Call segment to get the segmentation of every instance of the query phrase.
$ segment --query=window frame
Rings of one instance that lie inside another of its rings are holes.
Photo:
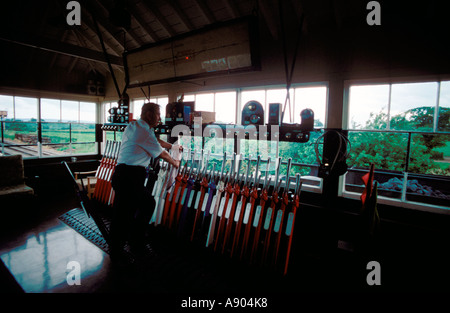
[[[271,90],[279,90],[286,89],[286,85],[265,85],[263,86],[256,86],[231,89],[219,89],[210,91],[190,92],[185,94],[185,98],[188,96],[193,97],[195,102],[196,94],[213,94],[214,101],[213,106],[214,112],[216,112],[216,94],[226,92],[236,92],[236,99],[235,124],[241,124],[241,114],[243,105],[245,105],[242,100],[242,93],[248,91],[260,91],[264,92],[264,103],[261,103],[264,108],[265,120],[265,125],[268,121],[268,108],[267,93]],[[323,131],[327,127],[328,115],[327,111],[329,98],[329,83],[325,81],[318,81],[320,82],[299,83],[291,85],[290,94],[291,107],[294,112],[293,115],[296,111],[296,101],[295,97],[297,89],[304,88],[324,87],[326,90],[324,108],[325,115],[324,116],[323,126],[314,128],[322,130]],[[322,193],[323,187],[323,182],[321,178],[311,175],[306,176],[301,176],[311,183],[307,183],[303,184],[302,190],[317,193]],[[313,172],[314,170],[314,164],[306,164],[299,162],[293,162],[291,167],[310,167]],[[279,156],[279,145],[277,141],[276,154],[277,159]],[[282,160],[282,164],[286,164],[287,160]],[[248,156],[243,155],[243,159],[248,159]],[[210,154],[217,157],[221,154]],[[252,161],[256,161],[256,158],[252,157]],[[272,157],[271,164],[275,161]],[[271,185],[276,184],[272,180]],[[291,182],[292,188],[294,183]],[[293,121],[295,124],[295,116]],[[284,102],[281,103],[284,107]],[[242,141],[240,145],[244,144]],[[286,121],[286,116],[284,120]]]
[[[25,95],[5,93],[1,93],[2,96],[13,97],[13,116],[10,121],[4,121],[2,118],[2,127],[4,127],[4,123],[31,123],[36,124],[36,133],[38,134],[36,144],[21,144],[16,146],[29,146],[36,147],[36,154],[31,155],[26,155],[22,154],[23,158],[26,159],[61,157],[75,156],[94,155],[98,155],[98,146],[95,140],[95,125],[94,128],[94,141],[80,142],[72,142],[72,124],[91,124],[96,125],[99,118],[98,115],[98,102],[86,99],[76,99],[69,97],[45,96]],[[62,105],[62,101],[68,101],[77,102],[78,107],[77,122],[66,122],[62,121],[62,115],[61,111],[59,113],[59,120],[56,122],[47,122],[42,120],[42,99],[54,100],[58,101],[61,110]],[[41,134],[41,140],[43,131],[42,126],[43,123],[48,124],[68,124],[70,132],[69,137],[69,142],[65,143],[44,143],[39,140],[39,134]],[[16,112],[15,103],[16,97],[23,98],[30,98],[36,100],[37,114],[36,122],[22,121],[16,121],[15,110]],[[91,103],[95,106],[94,115],[95,113],[94,122],[85,123],[81,123],[80,119],[81,113],[80,111],[81,103]],[[70,152],[66,154],[57,155],[55,154],[45,155],[43,148],[44,146],[60,145],[69,146]],[[73,153],[73,145],[82,145],[84,144],[94,144],[95,150],[96,151],[84,153]],[[2,128],[1,151],[4,155],[5,144],[3,135],[4,133]]]
[[[347,131],[364,132],[397,133],[408,133],[410,138],[414,134],[420,134],[424,133],[432,135],[450,135],[450,132],[438,131],[437,126],[438,126],[441,90],[441,84],[450,80],[450,77],[430,77],[402,77],[386,79],[381,78],[377,79],[353,80],[344,80],[344,87],[342,129]],[[432,131],[421,130],[419,131],[395,130],[390,128],[391,120],[391,107],[392,85],[406,83],[427,83],[430,82],[438,82],[436,90],[437,95],[433,120],[433,127]],[[389,101],[387,109],[387,115],[388,121],[386,129],[380,130],[356,129],[350,128],[350,87],[355,86],[385,85],[389,85],[389,93],[388,97]],[[401,198],[399,199],[388,197],[378,195],[378,203],[398,207],[436,213],[450,214],[450,207],[408,200],[406,197],[406,187],[409,174],[416,174],[411,172],[399,171],[403,176],[403,185]],[[339,177],[338,196],[349,199],[360,200],[361,193],[346,190],[346,179],[348,172]],[[431,177],[438,175],[427,174],[423,174]],[[411,151],[406,151],[407,155]]]

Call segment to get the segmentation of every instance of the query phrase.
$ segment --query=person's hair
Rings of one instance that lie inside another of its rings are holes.
[[[157,119],[156,111],[160,108],[158,104],[150,102],[147,103],[144,103],[141,110],[141,118],[145,118],[145,117],[148,111],[149,112],[151,113],[151,117],[149,122],[152,124],[159,122]]]

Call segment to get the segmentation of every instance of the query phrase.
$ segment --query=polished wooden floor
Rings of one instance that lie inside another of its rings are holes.
[[[323,279],[327,274],[327,269],[314,259],[302,263],[302,271],[287,278],[280,275],[234,262],[226,258],[209,254],[188,245],[156,239],[153,243],[157,256],[137,262],[130,267],[119,267],[111,261],[110,256],[81,235],[58,219],[60,215],[78,206],[76,199],[67,195],[62,195],[58,198],[41,198],[38,212],[31,214],[32,218],[25,218],[26,214],[12,218],[2,229],[0,240],[0,259],[24,293],[78,293],[143,292],[183,293],[188,292],[220,292],[224,293],[243,292],[292,292],[304,288],[319,290],[335,287],[336,278],[324,286]],[[67,279],[73,268],[67,266],[74,261],[80,266],[80,284],[69,285]],[[18,290],[11,285],[7,293]],[[296,274],[302,275],[302,280],[298,281]],[[323,270],[315,271],[320,266]]]
[[[383,286],[368,286],[366,282],[367,271],[365,267],[367,262],[346,254],[336,253],[319,257],[305,253],[295,259],[289,275],[285,277],[257,268],[250,267],[216,255],[205,253],[201,250],[184,244],[161,240],[156,233],[154,240],[155,255],[149,259],[144,259],[128,267],[119,267],[111,261],[110,256],[57,218],[61,215],[79,205],[72,195],[62,195],[52,198],[42,197],[31,211],[18,214],[14,217],[2,218],[2,225],[0,229],[0,259],[4,266],[0,274],[1,292],[48,293],[119,293],[176,294],[219,293],[227,295],[252,293],[254,295],[282,294],[290,299],[303,292],[332,292],[355,291],[359,292],[404,291],[448,290],[448,271],[426,266],[418,273],[411,275],[418,262],[411,262],[409,266],[403,260],[383,262]],[[74,268],[67,266],[74,261],[80,266],[80,284],[69,284],[67,280]]]
[[[44,205],[37,205],[32,209],[38,211],[29,215],[24,212],[23,216],[10,216],[7,225],[3,225],[0,240],[0,259],[25,293],[63,293],[80,292],[84,293],[104,291],[108,281],[108,275],[111,265],[109,256],[71,228],[59,220],[58,216],[76,205],[74,199],[69,196],[65,198],[47,200]],[[80,266],[81,285],[68,285],[67,278],[73,268],[67,265],[75,260]],[[30,208],[20,208],[26,211]]]

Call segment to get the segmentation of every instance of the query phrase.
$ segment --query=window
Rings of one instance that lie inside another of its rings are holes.
[[[143,104],[148,101],[145,99],[134,99],[133,98],[131,107],[130,112],[133,113],[133,119],[137,119],[136,120],[140,118],[141,111]],[[165,115],[165,110],[168,103],[168,97],[166,96],[162,96],[164,97],[150,98],[150,102],[152,102],[157,103],[160,107],[161,114],[161,118],[163,119]],[[112,104],[112,106],[117,106],[117,104]]]
[[[219,92],[214,94],[214,98],[216,117],[216,122],[226,124],[231,124],[235,123],[236,117],[236,92],[232,91],[233,92]]]
[[[215,112],[215,121],[219,124],[236,124],[236,91],[224,91],[222,92],[201,93],[193,94],[188,94],[184,95],[184,102],[195,101],[195,110],[200,111]],[[208,133],[207,136],[203,138],[199,138],[195,137],[191,138],[191,142],[190,146],[192,150],[209,150],[217,157],[226,151],[230,155],[234,152],[234,140],[225,140],[225,134],[223,134],[223,139],[211,136]],[[187,137],[181,143],[185,144]]]
[[[327,91],[327,87],[323,86],[318,86],[316,87],[303,87],[295,88],[294,123],[300,123],[300,112],[303,110],[308,108],[313,110],[314,114],[314,128],[323,128],[326,123],[326,115]]]
[[[137,98],[130,100],[130,120],[138,120],[140,117],[142,107],[144,103],[149,101],[146,99],[141,99]],[[161,115],[161,119],[164,120],[165,113],[166,107],[168,103],[168,96],[161,96],[159,97],[153,97],[148,100],[151,102],[157,103],[160,107]],[[110,123],[109,118],[110,114],[109,111],[111,108],[118,107],[118,102],[106,102],[102,104],[103,110],[103,123]],[[104,131],[104,139],[109,140],[122,141],[122,132],[118,131]]]
[[[96,103],[50,99],[41,99],[42,156],[59,156],[79,154],[96,153],[95,136]]]
[[[90,102],[69,101],[57,99],[33,98],[10,96],[0,96],[0,111],[7,111],[2,120],[2,151],[3,155],[16,154],[21,154],[25,157],[42,157],[72,155],[77,154],[96,153],[95,135],[96,103]],[[37,138],[40,130],[41,137]]]
[[[205,93],[191,94],[186,94],[184,97],[184,101],[186,102],[195,101],[195,110],[198,111],[216,112],[216,123],[231,124],[236,124],[236,91],[226,91],[224,92]]]
[[[328,87],[320,83],[317,85],[298,85],[290,90],[291,114],[287,105],[284,117],[284,123],[300,123],[300,112],[304,109],[309,108],[313,110],[315,115],[315,127],[317,131],[312,132],[310,139],[307,143],[282,142],[267,140],[240,140],[237,152],[242,154],[244,158],[260,156],[265,161],[269,156],[273,162],[279,155],[285,163],[288,158],[292,158],[293,166],[290,174],[317,175],[318,164],[315,157],[314,142],[322,133],[322,129],[326,124],[325,115]],[[184,96],[184,101],[195,101],[196,111],[216,111],[216,123],[235,124],[240,122],[241,118],[239,110],[249,101],[258,101],[265,108],[264,124],[268,124],[268,109],[270,103],[281,103],[283,109],[286,99],[286,88],[272,88],[244,89],[235,91],[188,94]],[[193,138],[191,148],[200,151],[202,148],[217,155],[217,164],[221,164],[220,156],[225,150],[230,157],[235,151],[235,141],[231,138],[220,142],[215,138],[208,137],[203,139]],[[285,173],[287,164],[282,164],[280,168],[281,173]],[[274,161],[269,169],[273,175],[275,168]],[[239,98],[240,108],[239,109],[235,98]]]
[[[393,199],[412,205],[423,203],[440,207],[447,207],[450,199],[450,125],[449,121],[450,111],[450,81],[434,82],[423,82],[364,85],[353,85],[349,87],[348,119],[349,139],[351,143],[351,154],[347,162],[350,168],[345,177],[344,194],[351,195],[347,192],[361,193],[362,185],[361,176],[366,173],[369,166],[373,163],[376,171],[375,178],[379,184],[379,194],[382,200]]]
[[[326,114],[327,96],[328,90],[325,85],[297,85],[290,90],[290,99],[291,107],[287,102],[285,110],[286,96],[286,89],[278,88],[269,88],[258,90],[243,90],[241,93],[241,102],[243,107],[249,100],[257,101],[261,103],[265,111],[265,123],[268,122],[269,103],[280,103],[285,112],[282,123],[301,124],[300,113],[303,109],[309,108],[314,111],[315,127],[316,131],[311,132],[309,141],[305,143],[289,142],[282,142],[247,140],[241,143],[241,151],[246,156],[260,154],[264,158],[271,157],[272,160],[280,156],[284,163],[288,158],[292,158],[293,165],[291,170],[290,175],[294,175],[299,172],[302,175],[317,175],[318,165],[313,144],[322,133],[322,129],[326,124],[325,118]],[[287,169],[286,164],[282,164],[279,169],[283,174]]]
[[[445,82],[441,82],[440,86],[439,101],[439,111],[437,124],[436,131],[441,132],[450,132],[450,80]]]
[[[388,120],[387,121],[388,112],[390,85],[370,85],[366,86],[351,86],[350,89],[349,112],[349,122],[348,129],[386,129]]]
[[[206,94],[197,94],[195,98],[195,110],[198,111],[203,111],[214,112],[214,94],[212,93],[208,93]]]
[[[25,97],[2,96],[0,106],[0,111],[6,112],[2,121],[1,130],[2,128],[2,149],[1,154],[6,155],[21,154],[25,157],[35,157],[39,155],[38,148],[38,113],[38,99]]]

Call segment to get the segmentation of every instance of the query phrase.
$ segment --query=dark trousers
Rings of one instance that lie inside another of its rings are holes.
[[[120,251],[124,246],[127,239],[131,247],[145,244],[145,233],[155,207],[155,201],[151,194],[151,190],[144,186],[146,175],[146,171],[144,167],[119,164],[116,168],[112,178],[112,186],[115,192],[113,208],[113,215],[111,225],[111,246],[112,252]]]

